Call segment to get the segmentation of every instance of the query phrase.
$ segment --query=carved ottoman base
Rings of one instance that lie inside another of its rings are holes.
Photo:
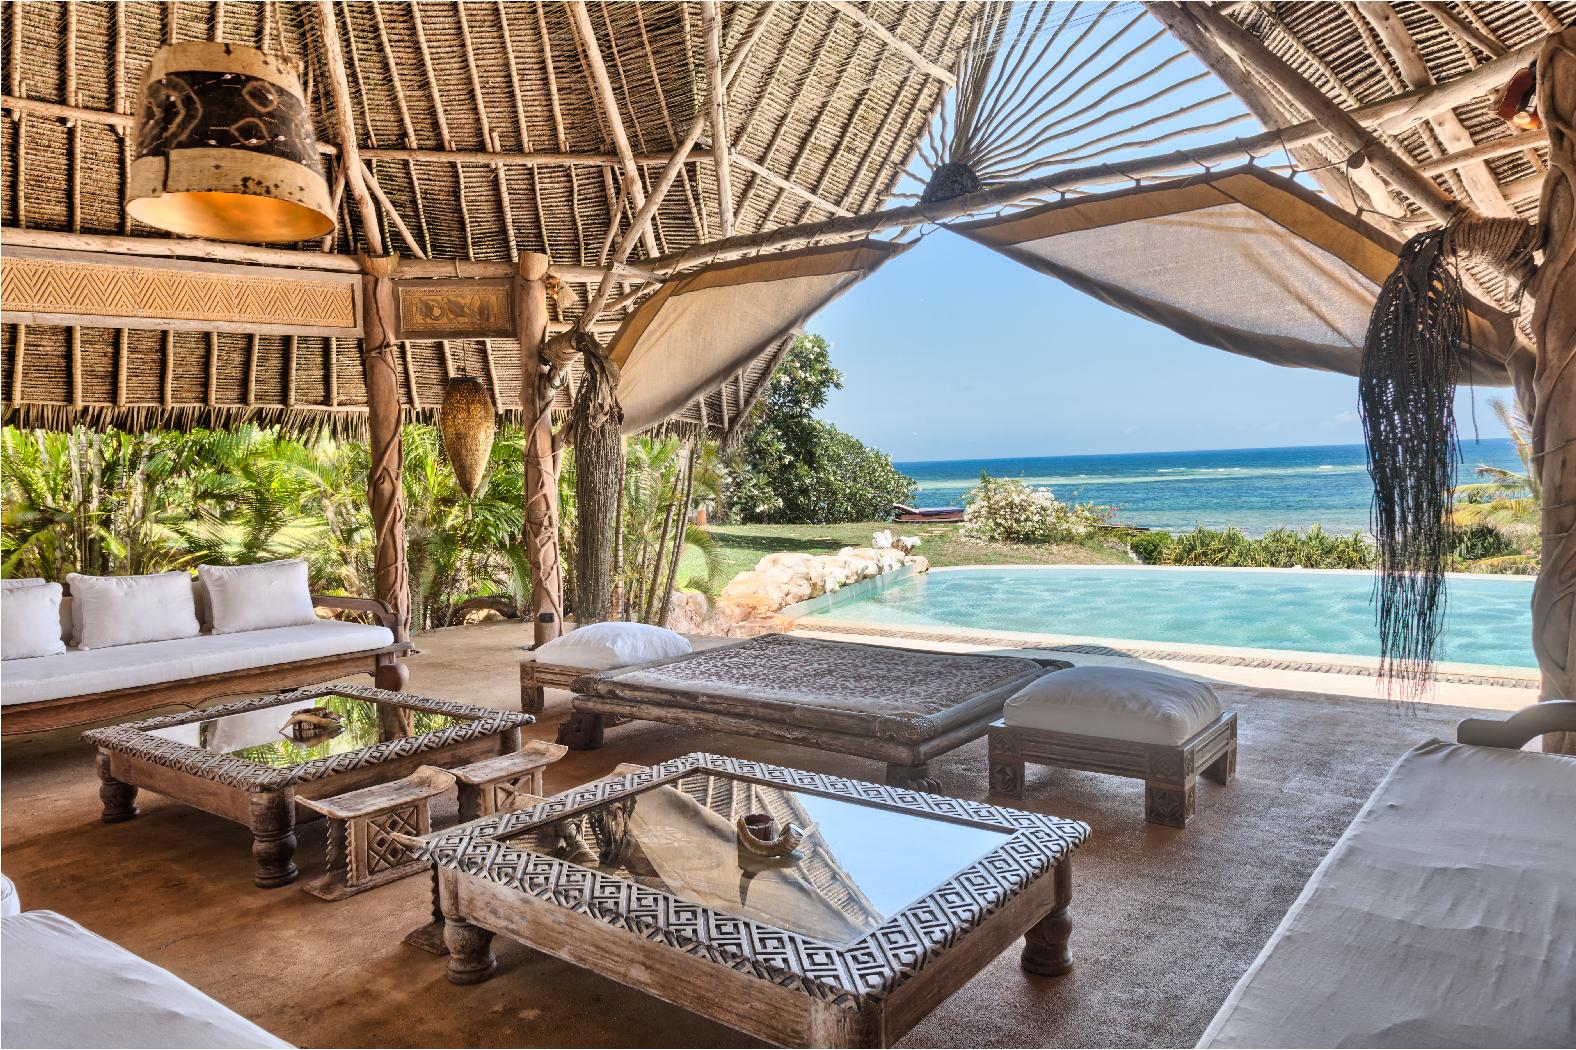
[[[1026,765],[1030,763],[1137,778],[1145,782],[1145,819],[1149,822],[1183,829],[1195,813],[1195,783],[1200,774],[1224,786],[1235,774],[1237,743],[1236,713],[1228,711],[1180,745],[1149,744],[1006,725],[999,719],[989,729],[989,790],[994,794],[1023,798]]]

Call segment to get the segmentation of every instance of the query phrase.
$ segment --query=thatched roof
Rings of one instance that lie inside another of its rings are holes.
[[[545,252],[557,263],[594,267],[602,260],[622,176],[609,112],[599,97],[568,4],[557,2],[352,2],[334,5],[359,144],[379,187],[415,245],[382,213],[381,241],[393,251],[435,259],[509,260],[521,251]],[[879,2],[846,4],[721,3],[722,63],[748,49],[728,94],[737,233],[880,208],[948,84],[939,72],[954,64],[975,10],[968,4]],[[136,98],[138,79],[154,51],[168,40],[216,39],[269,47],[302,57],[320,142],[338,141],[316,4],[305,2],[40,2],[4,5],[7,117],[0,124],[4,186],[0,218],[6,228],[162,236],[125,216],[126,118]],[[85,329],[6,324],[4,342],[6,419],[23,423],[195,424],[261,419],[356,421],[365,401],[355,341],[322,338]],[[648,186],[707,98],[702,4],[664,2],[593,2],[587,9],[615,94],[621,126]],[[513,342],[409,343],[402,392],[414,416],[430,415],[450,374],[493,377],[499,405],[518,404],[517,354]],[[633,259],[678,250],[721,235],[715,165],[704,148],[687,163]],[[765,372],[762,361],[708,397],[707,422],[733,417]],[[361,219],[345,194],[331,252],[365,250]],[[576,319],[590,295],[587,284],[571,282],[554,320]],[[700,422],[699,402],[684,413]]]
[[[1289,162],[1338,204],[1403,237],[1438,222],[1411,192],[1370,165],[1349,168],[1321,103],[1350,114],[1448,195],[1484,214],[1531,217],[1547,160],[1546,138],[1515,133],[1491,112],[1490,96],[1548,33],[1576,19],[1576,0],[1520,3],[1229,2],[1212,8],[1316,88],[1321,107],[1301,102],[1174,5],[879,2],[721,3],[721,67],[739,67],[726,93],[735,212],[733,236],[724,238],[715,145],[702,139],[630,261],[653,260],[660,271],[905,228],[1224,165],[1289,151]],[[357,141],[380,195],[378,240],[409,258],[500,261],[538,250],[562,265],[594,269],[606,260],[614,210],[627,230],[636,203],[620,198],[626,142],[649,190],[661,165],[710,102],[705,4],[597,0],[584,8],[613,98],[601,92],[575,7],[563,2],[352,2],[332,5]],[[127,219],[122,204],[127,122],[142,67],[170,38],[238,40],[303,57],[320,141],[332,147],[339,138],[316,2],[38,2],[4,5],[7,118],[0,122],[5,227],[157,236]],[[5,325],[5,418],[19,422],[222,423],[248,418],[357,425],[365,400],[355,341],[320,338]],[[429,416],[452,374],[486,377],[503,407],[517,404],[517,348],[496,341],[407,343],[401,389],[411,415]],[[675,424],[725,430],[755,398],[781,343],[673,417]],[[1018,91],[1020,144],[965,139],[963,109],[994,91]],[[904,170],[921,179],[961,154],[980,171],[982,189],[954,199],[928,191],[923,205],[896,191]],[[336,237],[301,249],[349,254],[366,246],[360,215],[344,196]],[[560,325],[578,319],[592,293],[583,270],[553,314]],[[1505,277],[1477,268],[1479,294],[1509,306],[1514,291]],[[1059,97],[1034,76],[1055,62],[1073,79]],[[1214,75],[1176,80],[1182,50],[1191,50]],[[641,285],[618,286],[604,340]]]

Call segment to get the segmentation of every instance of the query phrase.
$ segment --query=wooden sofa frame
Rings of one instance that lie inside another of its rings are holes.
[[[993,793],[1021,799],[1025,791],[1025,765],[1029,763],[1142,779],[1145,784],[1145,821],[1184,829],[1195,812],[1195,784],[1200,775],[1225,786],[1235,775],[1237,748],[1237,720],[1235,712],[1226,711],[1188,740],[1175,745],[1141,743],[1006,725],[1000,718],[989,728],[989,790]]]
[[[1478,718],[1465,719],[1457,725],[1457,742],[1461,744],[1516,749],[1521,749],[1526,743],[1547,733],[1566,732],[1576,733],[1576,701],[1557,700],[1539,702],[1520,709],[1506,719]]]
[[[414,649],[409,642],[399,642],[374,650],[287,662],[179,680],[9,706],[0,711],[0,735],[9,736],[55,730],[120,718],[167,706],[194,708],[207,701],[230,695],[279,691],[307,686],[358,673],[371,674],[377,687],[402,692],[408,679],[408,670],[400,658]],[[376,598],[313,595],[314,607],[371,615],[380,625],[397,632],[398,617],[386,603]]]

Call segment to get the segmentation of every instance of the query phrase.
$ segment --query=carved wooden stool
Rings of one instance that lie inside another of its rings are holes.
[[[326,900],[338,900],[428,869],[428,861],[412,857],[409,841],[431,831],[431,800],[454,789],[455,777],[446,770],[425,766],[406,778],[323,799],[296,798],[296,802],[329,818],[326,873],[302,885],[304,890]]]
[[[565,745],[534,740],[528,742],[521,750],[487,759],[450,770],[458,782],[459,820],[463,823],[480,817],[537,804],[544,793],[544,771],[547,766],[559,760],[569,750]]]
[[[1155,672],[1105,667],[1072,668],[1038,681],[1007,702],[1004,715],[989,727],[989,790],[994,794],[1023,798],[1026,763],[1031,763],[1136,778],[1145,781],[1145,820],[1183,829],[1195,813],[1195,784],[1200,774],[1224,786],[1235,773],[1237,734],[1236,713],[1221,710],[1212,689],[1204,683]]]

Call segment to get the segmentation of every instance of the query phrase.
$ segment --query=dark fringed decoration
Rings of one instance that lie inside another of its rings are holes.
[[[1381,288],[1367,331],[1359,387],[1359,406],[1366,439],[1368,467],[1374,486],[1372,528],[1378,544],[1379,574],[1375,586],[1383,672],[1393,696],[1415,701],[1428,694],[1434,675],[1434,654],[1441,631],[1446,602],[1443,576],[1449,552],[1448,520],[1459,454],[1454,414],[1454,397],[1461,364],[1460,348],[1466,335],[1466,299],[1451,260],[1449,229],[1429,231],[1409,240],[1400,253],[1398,266]]]
[[[612,618],[612,593],[623,486],[624,454],[622,432],[623,413],[616,396],[618,369],[605,356],[595,337],[580,332],[573,338],[584,359],[584,377],[576,395],[569,426],[575,452],[575,483],[577,530],[574,555],[576,619],[582,625]]]

